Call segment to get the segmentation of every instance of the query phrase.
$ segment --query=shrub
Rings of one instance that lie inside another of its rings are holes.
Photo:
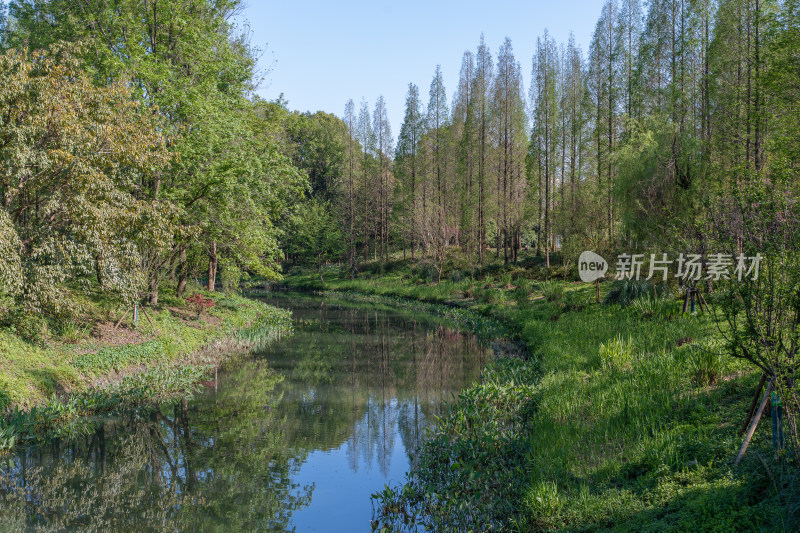
[[[47,335],[47,325],[45,319],[40,315],[26,312],[18,307],[10,313],[2,323],[21,338],[33,344],[39,344],[43,342]]]
[[[686,354],[686,362],[692,376],[692,380],[699,386],[713,385],[722,373],[724,369],[724,363],[723,354],[717,351],[716,346],[708,346],[696,344],[689,344],[685,346]]]
[[[483,302],[490,304],[503,304],[506,300],[506,295],[504,291],[499,289],[488,289],[483,292]]]
[[[420,278],[424,282],[431,283],[437,281],[438,277],[438,271],[435,265],[427,262],[424,262],[417,265],[412,268],[412,273]]]
[[[59,335],[64,342],[74,344],[87,337],[89,333],[88,329],[84,326],[80,325],[75,322],[70,320],[71,321],[66,321],[60,324],[59,331]]]
[[[476,289],[474,282],[469,282],[462,290],[463,296],[466,298],[471,298],[475,295]]]
[[[485,301],[485,295],[487,291],[487,290],[482,287],[476,286],[473,291],[473,295],[472,296],[475,300],[480,301]]]
[[[589,304],[589,297],[584,293],[572,291],[565,294],[563,301],[566,310],[571,311],[580,311],[586,308]]]
[[[615,303],[625,306],[630,305],[634,300],[654,295],[654,289],[652,284],[645,280],[630,280],[627,279],[615,281],[610,291],[604,301],[607,304]]]
[[[518,306],[523,307],[528,305],[530,301],[529,298],[529,291],[526,287],[518,286],[513,293],[513,297]]]
[[[464,278],[465,277],[463,273],[459,270],[452,270],[449,277],[451,282],[456,283],[461,282]]]
[[[215,305],[214,301],[210,298],[205,298],[200,294],[198,293],[187,298],[186,301],[197,313],[197,319],[199,319],[203,312],[208,309]]]
[[[631,339],[626,340],[618,335],[609,342],[600,344],[599,349],[600,366],[605,370],[621,369],[630,368],[633,361],[633,351]]]
[[[539,288],[546,300],[550,302],[556,301],[561,299],[564,293],[564,288],[562,284],[558,282],[552,281],[547,281],[540,284]]]

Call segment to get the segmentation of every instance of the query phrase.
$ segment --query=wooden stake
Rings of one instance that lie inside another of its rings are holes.
[[[770,396],[773,386],[773,381],[771,380],[768,385],[765,392],[760,405],[756,414],[750,425],[741,448],[735,462],[735,465],[739,465],[753,436]]]
[[[127,310],[126,310],[122,317],[117,323],[114,328],[116,330],[127,315],[129,313],[130,309],[129,309]]]
[[[596,284],[596,299],[597,303],[601,303],[600,296],[600,282],[598,278],[595,282]]]
[[[153,329],[157,329],[154,325],[152,321],[149,316],[145,307],[142,307],[142,311],[143,311],[148,321],[153,328]]]
[[[762,373],[762,375],[758,385],[756,388],[747,416],[744,422],[739,431],[739,435],[743,435],[751,421],[756,409],[761,391],[766,383],[767,377],[766,373]]]
[[[706,312],[710,312],[710,309],[708,305],[701,292],[698,291],[698,296],[701,308],[701,310],[705,310]]]

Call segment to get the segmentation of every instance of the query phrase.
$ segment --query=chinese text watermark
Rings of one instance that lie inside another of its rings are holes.
[[[636,280],[645,279],[665,282],[671,273],[677,278],[685,281],[714,280],[714,281],[736,279],[740,281],[746,279],[757,280],[762,259],[761,253],[751,256],[718,253],[705,256],[698,254],[680,254],[676,257],[670,257],[667,253],[657,254],[649,254],[649,261],[646,261],[646,254],[630,254],[624,253],[616,256],[615,271],[612,277],[617,280],[630,279]],[[580,278],[585,282],[591,282],[604,277],[609,267],[606,260],[594,252],[586,251],[581,254],[578,265]]]

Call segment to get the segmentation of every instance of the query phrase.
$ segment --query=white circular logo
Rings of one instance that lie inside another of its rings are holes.
[[[583,251],[579,258],[578,267],[580,279],[584,282],[592,282],[605,276],[608,269],[608,264],[606,260],[597,254],[591,251]]]

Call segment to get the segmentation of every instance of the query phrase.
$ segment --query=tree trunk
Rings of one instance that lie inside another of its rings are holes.
[[[95,268],[98,285],[101,289],[103,286],[103,279],[102,270],[100,264],[102,254],[98,253],[95,258]]]
[[[149,303],[152,307],[158,305],[159,288],[158,287],[158,275],[156,271],[151,277],[150,283],[149,298]]]
[[[178,283],[176,293],[179,298],[183,296],[187,283],[187,272],[188,268],[187,261],[187,254],[186,249],[184,246],[181,250],[179,260],[179,268]]]
[[[211,243],[209,255],[209,264],[208,277],[207,290],[211,292],[215,290],[217,268],[218,264],[217,245],[215,241]]]

